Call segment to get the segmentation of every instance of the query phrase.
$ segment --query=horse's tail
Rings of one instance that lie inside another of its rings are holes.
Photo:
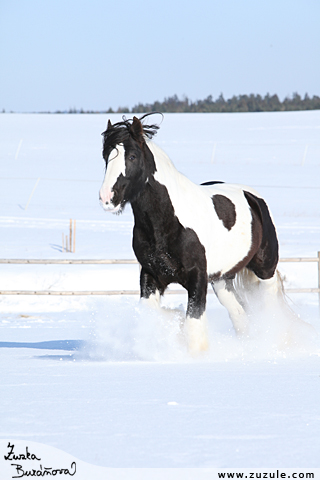
[[[236,274],[234,281],[234,287],[238,290],[247,290],[251,291],[261,283],[259,282],[265,282],[262,280],[251,270],[245,267]],[[267,281],[272,285],[274,293],[285,295],[284,286],[285,277],[280,273],[278,269],[276,269],[273,278]]]

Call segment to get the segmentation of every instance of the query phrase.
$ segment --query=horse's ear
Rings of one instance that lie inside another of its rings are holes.
[[[142,124],[138,118],[134,116],[133,119],[130,130],[131,132],[131,133],[136,140],[140,142],[144,141],[144,136]]]
[[[107,129],[108,129],[112,127],[112,123],[111,123],[110,119],[108,120]]]

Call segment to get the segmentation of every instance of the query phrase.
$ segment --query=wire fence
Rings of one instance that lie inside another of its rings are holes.
[[[112,265],[131,265],[135,264],[140,266],[137,260],[133,259],[0,259],[0,264],[25,265]],[[63,291],[53,290],[0,290],[0,295],[61,295],[65,296],[90,295],[140,295],[140,290],[107,290],[99,291],[93,290],[79,291],[67,290]],[[320,250],[316,257],[304,257],[282,258],[279,260],[280,262],[301,263],[306,263],[313,262],[318,264],[318,286],[314,288],[290,288],[286,289],[286,292],[295,293],[318,293],[320,302]],[[185,290],[181,289],[168,289],[165,294],[183,294]],[[213,290],[208,290],[208,293],[213,293]]]

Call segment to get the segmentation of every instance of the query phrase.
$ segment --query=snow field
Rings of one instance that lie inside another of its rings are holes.
[[[0,296],[0,366],[1,372],[0,401],[3,412],[0,423],[0,438],[37,442],[58,448],[86,462],[107,467],[184,467],[319,467],[320,387],[319,307],[317,294],[291,294],[289,304],[299,316],[301,321],[276,304],[270,304],[251,316],[249,334],[243,338],[236,337],[226,312],[213,295],[208,295],[208,309],[210,350],[196,358],[190,356],[186,348],[183,328],[186,294],[165,296],[162,310],[151,310],[139,303],[138,297],[60,297]],[[98,191],[103,179],[100,133],[105,129],[107,117],[100,115],[0,115],[1,137],[0,172],[0,258],[134,258],[131,247],[132,217],[129,207],[120,217],[105,214],[98,204]],[[264,195],[276,221],[282,256],[315,256],[320,249],[319,112],[274,114],[196,115],[166,115],[156,140],[183,173],[196,182],[215,179],[251,185]],[[0,265],[0,289],[40,289],[69,290],[138,289],[138,266]],[[318,286],[316,264],[279,264],[289,288]],[[77,219],[77,245],[75,254],[61,253],[61,235],[68,232],[69,218]],[[39,183],[27,209],[26,205],[38,177]],[[112,121],[121,119],[114,115]]]

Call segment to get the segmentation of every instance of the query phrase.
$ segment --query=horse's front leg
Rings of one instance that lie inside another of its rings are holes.
[[[147,305],[158,308],[160,307],[160,297],[163,293],[162,289],[160,289],[154,277],[150,274],[142,267],[140,274],[140,294],[141,300]]]
[[[207,325],[207,320],[205,311],[206,307],[207,283],[207,273],[199,271],[195,266],[189,273],[188,278],[188,284],[187,288],[188,292],[188,299],[187,314],[185,328],[187,339],[188,348],[191,354],[196,354],[209,348]]]

